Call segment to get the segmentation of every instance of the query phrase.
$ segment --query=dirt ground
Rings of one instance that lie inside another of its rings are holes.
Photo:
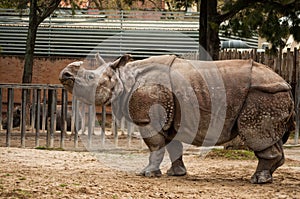
[[[106,198],[111,199],[128,198],[239,198],[300,198],[300,148],[286,148],[287,160],[285,164],[277,170],[273,176],[275,181],[271,184],[259,185],[250,184],[249,180],[256,167],[257,161],[250,159],[242,159],[231,160],[227,158],[210,156],[201,157],[195,152],[185,152],[184,160],[188,171],[188,175],[181,177],[169,177],[165,174],[159,178],[149,178],[138,176],[135,174],[147,164],[148,153],[144,152],[131,152],[121,153],[117,152],[113,153],[107,152],[82,152],[28,149],[0,147],[0,198],[98,198]],[[164,174],[170,165],[167,157],[162,164],[162,170]]]

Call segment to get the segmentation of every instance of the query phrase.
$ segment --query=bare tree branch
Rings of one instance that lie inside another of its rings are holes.
[[[62,0],[51,0],[48,7],[46,7],[38,17],[37,21],[39,25],[45,18],[46,18],[57,8],[61,1]]]
[[[253,0],[238,0],[232,5],[231,9],[227,12],[223,14],[221,14],[214,20],[219,23],[220,23],[227,20],[231,18],[239,12],[244,9],[248,7],[252,4],[254,4]],[[265,0],[260,0],[263,1]]]

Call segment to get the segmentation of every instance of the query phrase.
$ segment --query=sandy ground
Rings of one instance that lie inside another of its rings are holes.
[[[89,152],[57,151],[30,149],[10,148],[0,147],[0,198],[102,198],[116,199],[123,198],[237,198],[300,198],[300,148],[286,149],[287,159],[286,163],[275,172],[274,176],[274,180],[273,184],[257,185],[250,184],[249,180],[256,167],[257,160],[231,160],[221,157],[200,157],[194,153],[186,153],[184,158],[188,171],[188,175],[181,177],[169,177],[165,175],[159,178],[148,178],[135,175],[136,173],[147,164],[147,158],[148,154],[144,152],[135,153],[131,152],[123,153],[117,153],[101,152],[103,153]],[[164,174],[170,165],[167,158],[162,165],[162,170]]]

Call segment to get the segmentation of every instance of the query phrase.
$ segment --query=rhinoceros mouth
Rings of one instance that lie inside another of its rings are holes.
[[[65,88],[66,89],[72,93],[72,92],[74,85],[75,80],[73,79],[68,79],[64,80],[60,80],[62,84]]]

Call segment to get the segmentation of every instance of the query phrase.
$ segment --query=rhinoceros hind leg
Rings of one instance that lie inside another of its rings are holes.
[[[282,142],[280,139],[280,141],[268,148],[262,151],[255,152],[256,157],[259,159],[258,165],[256,171],[252,177],[251,178],[251,182],[255,184],[259,184],[270,183],[273,181],[272,175],[274,171],[284,163],[284,156],[282,146]]]
[[[172,163],[172,164],[171,168],[167,171],[167,175],[172,176],[182,176],[186,175],[186,168],[182,159],[183,149],[182,143],[181,142],[176,140],[172,140],[166,147],[169,154],[170,159]]]

